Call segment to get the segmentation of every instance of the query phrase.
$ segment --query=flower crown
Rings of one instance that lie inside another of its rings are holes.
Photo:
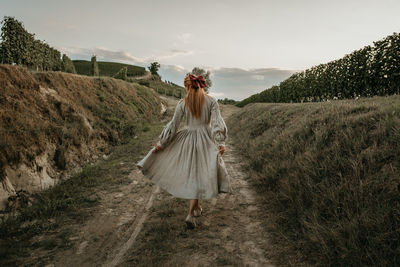
[[[195,89],[204,88],[206,87],[206,83],[204,77],[200,75],[201,76],[197,76],[190,74],[189,73],[189,77],[191,82],[191,86]]]

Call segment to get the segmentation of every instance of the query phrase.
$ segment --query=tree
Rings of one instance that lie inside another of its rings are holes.
[[[211,73],[209,72],[211,71],[207,71],[198,67],[194,67],[196,68],[193,68],[192,72],[187,74],[192,74],[198,76],[202,75],[206,82],[206,87],[204,89],[207,93],[209,92],[209,88],[212,86],[212,82],[210,78]]]
[[[76,71],[73,63],[71,59],[65,54],[63,54],[62,59],[61,70],[65,72],[70,73],[76,74]]]
[[[91,75],[94,76],[99,76],[99,69],[98,64],[96,58],[96,57],[94,54],[91,59]]]
[[[1,33],[1,41],[2,39],[1,48],[2,62],[8,64],[14,63],[20,65],[30,66],[32,63],[31,59],[33,42],[34,38],[32,34],[28,33],[25,29],[22,22],[18,21],[13,17],[5,16],[2,22]]]
[[[5,16],[2,22],[1,33],[0,56],[0,63],[23,65],[38,70],[52,70],[57,71],[62,68],[61,53],[44,42],[35,39],[34,34],[27,32],[23,25],[24,24],[13,17]]]
[[[159,76],[161,76],[158,73],[159,67],[160,69],[160,64],[157,62],[152,62],[150,66],[148,68],[152,75]]]
[[[120,79],[122,80],[126,80],[127,78],[127,67],[122,67],[114,76],[114,78]]]

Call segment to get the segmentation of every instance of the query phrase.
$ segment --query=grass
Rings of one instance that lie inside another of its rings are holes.
[[[300,260],[308,264],[322,266],[395,266],[400,265],[400,96],[392,96],[318,103],[290,104],[276,104],[256,103],[248,105],[227,120],[228,129],[247,163],[246,170],[255,187],[265,200],[264,204],[268,214],[266,226],[272,237],[272,241],[276,244],[275,259],[278,264],[286,265],[300,256]]]
[[[155,199],[152,210],[152,216],[146,220],[140,233],[137,239],[135,247],[130,250],[127,254],[128,256],[124,265],[128,266],[133,265],[139,265],[145,263],[149,266],[162,266],[172,258],[174,254],[178,253],[176,242],[178,242],[180,235],[185,235],[186,231],[182,224],[177,223],[181,211],[186,208],[187,204],[185,200],[176,198],[159,200]]]
[[[140,76],[145,75],[146,71],[144,67],[120,63],[112,62],[108,62],[98,61],[99,71],[99,75],[102,76],[106,76],[111,77],[113,76],[120,71],[123,67],[127,67],[127,76],[130,77]],[[73,60],[73,63],[78,74],[90,76],[91,66],[91,61],[81,60]]]
[[[100,200],[96,193],[100,189],[111,191],[124,183],[129,183],[128,174],[135,168],[134,163],[138,161],[143,153],[146,152],[162,129],[164,123],[154,123],[152,124],[141,124],[137,139],[132,138],[127,144],[115,147],[108,160],[102,160],[93,165],[88,165],[70,178],[47,190],[34,195],[34,200],[32,206],[23,208],[19,213],[3,217],[0,226],[0,266],[6,266],[13,265],[19,262],[21,258],[29,257],[31,250],[39,249],[52,250],[69,248],[72,242],[68,239],[72,233],[67,230],[59,233],[58,229],[69,224],[83,223],[94,211]],[[125,162],[122,169],[120,162]],[[36,240],[39,235],[42,240]]]
[[[50,144],[55,144],[58,151],[63,151],[63,157],[58,158],[58,167],[62,169],[71,167],[69,159],[79,155],[76,165],[86,161],[88,153],[84,153],[88,148],[91,154],[109,149],[110,145],[115,145],[125,142],[138,131],[137,126],[145,122],[158,120],[160,116],[160,100],[156,93],[142,86],[107,77],[95,78],[58,72],[30,72],[23,68],[7,65],[0,65],[0,149],[0,179],[4,176],[3,171],[7,165],[16,165],[22,163],[29,165],[35,157],[43,153],[51,154],[55,151],[46,151]]]
[[[159,80],[149,80],[149,87],[153,88],[154,90],[160,94],[163,94],[169,96],[173,96],[177,98],[183,98],[186,94],[185,88],[180,86],[175,85],[166,83]]]

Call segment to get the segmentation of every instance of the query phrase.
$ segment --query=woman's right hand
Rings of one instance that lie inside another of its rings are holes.
[[[154,148],[153,153],[157,153],[157,152],[162,150],[163,148],[159,146],[157,145],[159,144],[155,144],[155,150]]]
[[[223,155],[225,151],[225,147],[223,146],[219,146],[219,152],[221,155],[222,156]]]

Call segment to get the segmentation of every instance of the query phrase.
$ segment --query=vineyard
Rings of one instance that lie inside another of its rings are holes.
[[[186,94],[185,88],[180,86],[173,83],[166,83],[160,80],[154,79],[152,79],[148,81],[148,86],[154,89],[157,93],[162,94],[169,96],[173,96],[177,98],[183,98]],[[144,82],[139,80],[139,84]]]
[[[247,98],[236,105],[242,107],[249,103],[258,102],[307,102],[324,101],[332,99],[345,99],[363,97],[391,95],[400,93],[400,33],[394,33],[381,40],[374,42],[373,46],[367,46],[344,56],[343,58],[315,66],[309,69],[294,74],[279,84]]]
[[[26,31],[22,23],[14,18],[5,16],[2,22],[0,50],[0,63],[5,64],[13,64],[26,66],[31,69],[47,71],[48,70],[57,71],[61,70],[67,72],[75,73],[74,65],[70,59],[64,54],[61,58],[61,53],[57,50],[46,43],[42,41],[35,39],[35,35]]]
[[[117,78],[152,88],[160,94],[182,98],[185,94],[184,88],[172,83],[163,82],[159,79],[155,79],[154,77],[138,79],[137,77],[146,75],[147,71],[144,67],[114,62],[97,61],[95,56],[92,57],[92,61],[94,58],[96,70],[94,71],[93,62],[89,61],[83,60],[72,60],[64,53],[61,57],[61,52],[42,41],[35,39],[35,34],[29,33],[24,27],[23,23],[17,20],[13,17],[6,16],[2,21],[0,51],[0,64],[7,64],[24,66],[31,70],[42,71],[60,71],[90,76],[103,76]]]
[[[146,71],[144,67],[120,63],[112,62],[107,62],[99,61],[97,62],[99,69],[99,76],[107,76],[111,77],[118,73],[122,68],[127,67],[127,77],[132,77],[144,75]],[[91,62],[84,60],[72,60],[75,67],[77,74],[91,76]]]

